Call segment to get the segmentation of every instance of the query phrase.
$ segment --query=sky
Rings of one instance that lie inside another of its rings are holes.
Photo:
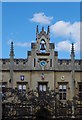
[[[77,60],[80,56],[79,52],[80,50],[80,2],[3,2],[2,5],[2,57],[5,58],[9,58],[10,46],[10,42],[12,41],[14,42],[14,46],[15,58],[27,58],[27,51],[30,50],[31,50],[31,42],[36,42],[36,27],[38,24],[39,28],[39,32],[40,32],[42,27],[44,26],[45,31],[47,31],[48,24],[50,27],[50,39],[55,45],[55,51],[58,51],[58,57],[61,58],[67,59],[68,58],[70,59],[71,44],[74,43],[75,51],[75,53]]]
[[[82,0],[2,0],[0,1],[7,2],[80,2]]]

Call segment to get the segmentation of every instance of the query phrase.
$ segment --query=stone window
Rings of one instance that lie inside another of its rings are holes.
[[[38,88],[39,92],[45,91],[43,92],[47,91],[47,82],[39,82],[38,84]]]
[[[59,87],[59,99],[62,100],[66,100],[66,98],[67,86],[66,84],[60,84]]]
[[[26,90],[26,85],[21,85],[23,84],[19,85],[18,84],[18,89],[21,90]]]
[[[27,82],[17,82],[17,87],[19,91],[26,91],[27,87]]]

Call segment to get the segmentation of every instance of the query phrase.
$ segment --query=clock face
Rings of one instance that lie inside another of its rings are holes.
[[[40,64],[41,66],[45,66],[46,64],[46,62],[45,61],[41,61]]]

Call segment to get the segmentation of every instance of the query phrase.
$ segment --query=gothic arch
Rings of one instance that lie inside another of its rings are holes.
[[[49,44],[47,43],[49,43],[47,39],[43,36],[39,39],[38,46],[39,44],[39,48],[41,48],[41,43],[44,42],[45,51],[47,51],[49,48]]]

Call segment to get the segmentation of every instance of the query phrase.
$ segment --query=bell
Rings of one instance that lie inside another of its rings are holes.
[[[41,49],[39,50],[45,50],[45,46],[43,42],[41,45]]]

